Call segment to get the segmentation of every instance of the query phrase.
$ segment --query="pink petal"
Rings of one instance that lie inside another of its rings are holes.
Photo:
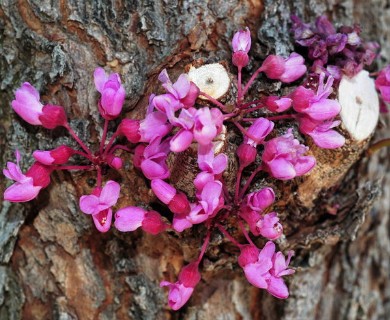
[[[304,112],[309,115],[312,119],[317,120],[326,120],[334,117],[340,113],[341,107],[338,101],[329,99],[322,99],[317,102],[311,104],[309,108],[307,108]]]
[[[275,250],[275,245],[272,241],[268,241],[262,250],[260,251],[259,256],[259,261],[270,259],[273,257]]]
[[[191,228],[193,224],[184,217],[177,215],[175,215],[173,219],[172,226],[175,231],[180,232],[181,232],[186,229]]]
[[[105,83],[108,79],[108,78],[103,68],[96,68],[94,72],[94,80],[95,86],[98,92],[101,93],[103,92]]]
[[[267,291],[273,295],[274,296],[281,299],[286,299],[289,295],[288,289],[282,278],[279,278],[271,276],[271,278],[269,280]]]
[[[112,220],[112,211],[111,209],[108,209],[104,210],[99,212],[99,213],[92,215],[93,220],[96,227],[100,232],[106,232],[110,229]]]
[[[296,176],[299,176],[303,175],[307,173],[312,169],[313,169],[316,163],[316,161],[314,157],[310,156],[303,156],[299,158],[294,166],[296,172]]]
[[[103,188],[100,195],[99,200],[100,203],[104,204],[108,207],[114,206],[116,204],[119,197],[120,191],[120,186],[117,182],[109,180]]]
[[[182,129],[181,130],[177,132],[171,140],[170,143],[170,150],[174,152],[181,152],[185,150],[189,147],[192,142],[193,138],[193,135],[191,131]]]
[[[170,174],[166,167],[148,159],[146,159],[141,163],[141,167],[142,171],[146,177],[150,180],[157,179],[164,179],[168,178]]]
[[[132,206],[131,206],[118,210],[115,214],[115,227],[120,231],[124,232],[133,231],[142,226],[142,222],[145,218],[146,210],[143,209],[138,207]]]
[[[80,210],[86,214],[94,214],[98,213],[99,198],[97,196],[93,195],[85,195],[81,197],[79,202]]]
[[[34,186],[32,178],[29,179],[22,183],[16,183],[7,188],[4,193],[4,200],[6,200],[12,202],[26,202],[31,200],[35,198],[38,194],[42,187],[38,186]]]
[[[268,285],[266,281],[266,280],[269,276],[269,275],[268,271],[272,268],[272,263],[270,259],[266,262],[261,264],[257,263],[250,263],[246,265],[243,269],[246,277],[249,283],[256,287],[265,289]]]
[[[38,161],[43,164],[48,165],[52,165],[55,160],[52,156],[51,157],[50,151],[42,151],[38,150],[33,152],[33,157]]]
[[[294,178],[296,176],[296,172],[293,165],[288,161],[282,158],[281,158],[271,161],[273,162],[268,163],[268,166],[271,172],[270,172],[272,176],[278,179],[282,180],[286,180]]]
[[[22,172],[20,168],[17,164],[11,162],[7,162],[7,169],[4,169],[3,174],[8,178],[19,182],[23,182],[26,178],[26,177]]]
[[[11,103],[14,110],[17,114],[27,122],[34,125],[40,125],[42,124],[38,117],[42,114],[43,105],[39,102],[39,94],[37,90],[30,84],[26,81],[15,93],[15,99]]]
[[[327,149],[333,149],[338,148],[344,145],[345,143],[345,137],[338,133],[337,131],[333,130],[328,130],[330,131],[323,132],[319,132],[315,131],[309,134],[313,139],[316,145],[322,148]]]
[[[214,160],[213,163],[213,173],[215,174],[219,174],[223,172],[226,168],[228,163],[228,158],[226,154],[220,153],[222,154],[217,155]]]

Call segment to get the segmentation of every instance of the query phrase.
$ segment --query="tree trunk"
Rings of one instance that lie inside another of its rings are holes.
[[[78,197],[91,191],[95,178],[92,173],[54,172],[51,184],[33,202],[20,204],[2,203],[0,214],[0,319],[385,319],[390,316],[390,223],[388,218],[390,189],[389,154],[385,149],[367,159],[364,152],[368,141],[361,145],[348,144],[336,157],[343,157],[342,172],[335,178],[324,181],[320,175],[297,180],[281,193],[283,199],[290,195],[289,203],[277,202],[287,236],[278,243],[281,250],[294,249],[293,265],[298,270],[289,282],[290,296],[287,300],[279,300],[248,284],[236,262],[237,251],[215,232],[202,266],[202,281],[197,287],[188,305],[176,313],[167,308],[166,292],[159,287],[159,281],[165,279],[174,280],[183,264],[196,257],[205,233],[199,226],[179,237],[172,231],[155,237],[141,232],[122,233],[112,230],[105,234],[97,233],[90,218],[81,213],[78,206]],[[179,1],[74,1],[5,0],[0,2],[0,55],[1,93],[0,124],[1,168],[13,157],[13,150],[17,148],[23,155],[23,169],[28,168],[32,161],[31,153],[37,149],[50,149],[63,143],[76,146],[63,129],[50,131],[28,125],[13,113],[10,104],[16,89],[25,81],[32,83],[41,93],[43,101],[64,106],[74,128],[82,139],[96,150],[102,122],[96,107],[97,96],[92,77],[94,67],[101,66],[119,73],[124,81],[127,94],[126,117],[143,117],[150,93],[159,91],[157,76],[162,69],[167,68],[174,79],[193,61],[230,63],[230,39],[235,31],[246,26],[250,26],[253,41],[249,71],[253,70],[266,55],[274,52],[285,55],[294,49],[289,29],[290,14],[295,13],[306,21],[312,21],[320,14],[328,14],[335,23],[361,23],[366,39],[379,41],[382,45],[382,55],[390,57],[389,4],[387,0],[349,0]],[[154,202],[145,181],[130,164],[120,174],[109,172],[107,176],[123,184],[119,207]],[[377,140],[386,135],[384,116],[373,139]],[[340,209],[336,216],[329,215],[326,208],[339,203]],[[0,191],[5,191],[6,181],[1,178]]]

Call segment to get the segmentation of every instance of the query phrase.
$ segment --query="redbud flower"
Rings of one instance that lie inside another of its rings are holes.
[[[258,220],[256,224],[256,230],[257,228],[259,234],[266,238],[270,240],[275,240],[279,238],[282,234],[283,232],[283,228],[281,224],[279,223],[279,219],[276,212],[272,212],[267,214],[263,217]]]
[[[331,129],[337,126],[342,122],[338,121],[331,121],[333,120],[325,121],[318,121],[314,120],[307,116],[299,117],[299,130],[303,133],[309,135],[313,140],[316,145],[322,148],[327,149],[334,149],[343,146],[345,142],[345,138],[341,134],[336,131]]]
[[[181,215],[185,215],[189,213],[190,209],[189,201],[186,196],[182,193],[178,193],[174,187],[160,179],[154,179],[151,183],[152,190],[159,200],[166,204],[173,213]]]
[[[290,54],[289,58],[285,59],[279,56],[273,55],[268,56],[264,61],[260,69],[266,74],[269,79],[274,79],[279,80],[285,83],[290,83],[298,79],[304,75],[307,69],[304,64],[304,60],[302,56],[294,52]]]
[[[3,173],[8,179],[16,181],[15,183],[6,189],[4,193],[4,200],[12,202],[26,202],[31,200],[35,198],[38,194],[41,189],[47,187],[50,182],[50,175],[52,171],[52,168],[39,163],[40,162],[35,162],[27,172],[26,174],[23,174],[20,168],[19,163],[20,159],[20,155],[19,151],[15,151],[16,160],[16,164],[11,162],[7,162],[7,169],[3,169]]]
[[[253,210],[256,211],[261,212],[267,208],[272,205],[275,200],[275,194],[272,188],[267,187],[255,192],[253,192],[247,195],[244,202],[248,206]]]
[[[100,94],[101,92],[101,98],[99,104],[99,110],[103,118],[110,120],[115,119],[120,113],[122,109],[125,97],[125,90],[121,83],[120,77],[116,72],[108,76],[102,68],[96,68],[94,74],[95,87]]]
[[[71,148],[67,146],[63,145],[55,149],[48,151],[42,151],[38,150],[33,152],[33,157],[38,161],[43,164],[48,165],[53,165],[65,164],[69,159],[75,152],[72,148]]]
[[[198,270],[198,262],[194,262],[184,267],[179,275],[179,280],[175,283],[171,283],[167,281],[163,281],[160,283],[160,287],[167,286],[169,287],[169,292],[168,296],[169,302],[169,306],[174,310],[178,310],[188,301],[192,294],[195,286],[200,282],[201,276]]]
[[[215,108],[210,109],[207,107],[198,109],[194,117],[194,126],[193,130],[194,138],[199,144],[207,145],[210,144],[213,139],[221,132],[223,121],[223,114],[219,109]]]
[[[318,121],[331,119],[340,113],[341,107],[337,100],[329,99],[326,98],[332,93],[333,76],[329,76],[326,83],[324,83],[325,75],[324,73],[321,73],[319,79],[319,84],[318,89],[316,95],[312,90],[304,88],[303,86],[298,87],[291,95],[293,102],[293,107],[297,112],[306,114],[311,118]]]
[[[244,139],[243,144],[241,144],[237,150],[237,155],[239,158],[241,166],[245,167],[254,162],[256,157],[257,152],[256,148],[258,144],[262,144],[267,135],[273,130],[274,123],[264,118],[258,118],[247,130],[248,135],[245,135]]]
[[[107,158],[107,164],[111,167],[117,170],[121,169],[123,165],[123,162],[121,158],[113,155],[108,155]]]
[[[390,64],[380,71],[378,76],[375,81],[375,85],[378,91],[379,90],[380,91],[382,99],[386,102],[390,102]]]
[[[214,151],[214,147],[212,143],[206,145],[198,144],[198,162],[199,168],[203,171],[217,175],[222,173],[226,168],[228,163],[228,159],[225,154],[221,153],[215,156]]]
[[[154,211],[146,211],[145,209],[133,206],[128,207],[118,210],[115,214],[115,226],[119,231],[124,232],[134,231],[140,227],[145,231],[151,234],[155,235],[161,232],[167,230],[168,226],[163,220],[161,216],[158,212]]]
[[[232,40],[233,54],[232,60],[233,64],[239,68],[245,67],[248,64],[249,60],[248,53],[250,49],[251,45],[251,37],[250,32],[248,28],[244,29],[246,30],[241,30],[235,33],[235,34]]]
[[[280,97],[274,96],[270,96],[266,98],[265,102],[264,102],[267,109],[273,112],[283,112],[290,108],[290,107],[292,103],[292,99],[284,97],[278,98]]]
[[[172,95],[182,104],[184,108],[188,108],[193,106],[198,96],[200,91],[198,87],[191,81],[189,79],[187,74],[181,74],[178,79],[173,85],[171,81],[165,68],[160,74],[158,79],[163,83],[163,87]]]
[[[281,180],[286,180],[294,178],[294,177],[303,175],[310,171],[315,165],[315,158],[311,156],[304,156],[308,149],[309,148],[299,143],[298,139],[294,139],[291,128],[285,135],[270,140],[266,143],[262,159],[266,170],[274,177]]]
[[[156,179],[164,179],[169,177],[170,173],[168,167],[166,163],[166,159],[169,152],[169,140],[165,140],[161,143],[161,137],[157,137],[150,142],[150,143],[143,151],[143,158],[141,161],[140,167],[143,173],[147,178],[151,180]]]
[[[109,180],[103,188],[99,187],[96,187],[91,195],[83,195],[80,199],[80,210],[86,214],[91,214],[96,227],[100,232],[107,232],[111,225],[112,215],[112,211],[111,207],[115,205],[119,197],[120,191],[120,186],[117,182]]]
[[[61,106],[49,105],[44,106],[40,101],[40,96],[37,90],[29,83],[25,82],[15,93],[15,100],[12,101],[12,106],[15,112],[22,118],[27,122],[33,125],[41,125],[48,129],[52,129],[58,126],[64,126],[67,122],[66,116],[64,111]]]

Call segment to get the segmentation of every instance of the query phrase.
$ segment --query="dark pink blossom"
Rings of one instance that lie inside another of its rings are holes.
[[[228,158],[225,154],[221,153],[216,156],[214,152],[214,147],[212,143],[206,145],[198,144],[198,164],[200,169],[205,172],[211,173],[214,175],[218,175],[222,173],[226,169],[228,162]]]
[[[264,154],[263,152],[262,158],[265,169],[275,178],[282,180],[294,179],[294,177],[303,175],[310,171],[314,167],[316,162],[314,156],[305,156],[304,154],[308,151],[308,147],[301,144],[294,137],[292,133],[292,129],[289,129],[287,133],[282,136],[269,140],[265,145]]]
[[[304,64],[304,60],[302,56],[294,52],[289,55],[289,57],[285,59],[282,57],[274,55],[270,55],[264,60],[261,69],[266,75],[269,79],[279,80],[285,83],[290,83],[300,78],[306,73],[307,69]]]
[[[151,180],[156,179],[164,179],[169,177],[170,173],[166,162],[167,156],[169,152],[169,140],[165,140],[161,142],[161,137],[157,137],[151,141],[150,144],[143,149],[143,153],[140,165],[141,170],[146,177]]]
[[[4,193],[4,200],[12,202],[26,202],[35,198],[39,193],[41,189],[47,187],[50,182],[50,175],[53,169],[49,166],[46,166],[36,161],[27,172],[26,174],[23,174],[19,166],[20,158],[20,154],[18,150],[15,152],[16,160],[16,164],[11,162],[7,162],[7,169],[3,169],[3,174],[9,179],[16,182],[6,189]]]
[[[275,240],[279,238],[283,233],[283,228],[281,224],[279,223],[279,219],[276,212],[271,212],[262,217],[258,220],[256,224],[256,228],[259,234],[266,238],[270,240]]]
[[[267,109],[273,112],[283,112],[287,110],[291,107],[292,101],[292,99],[286,97],[268,96],[265,101],[264,103]]]
[[[121,83],[120,76],[116,73],[112,73],[108,77],[103,68],[96,68],[94,72],[94,80],[97,91],[101,94],[101,98],[99,104],[99,110],[103,118],[110,120],[115,119],[119,115],[122,110],[123,105],[125,98],[125,90]]]
[[[109,180],[103,188],[97,186],[93,191],[91,195],[83,195],[80,199],[80,210],[86,214],[91,214],[95,225],[97,229],[101,232],[107,232],[111,226],[112,216],[112,211],[111,207],[115,205],[119,197],[120,191],[120,186],[117,182]]]
[[[380,91],[382,99],[386,102],[390,102],[390,64],[380,71],[378,76],[375,81],[375,85],[378,91],[379,90]]]
[[[326,83],[324,82],[325,74],[321,72],[319,79],[319,83],[317,93],[314,93],[312,90],[304,88],[303,86],[298,87],[291,95],[293,102],[293,106],[296,111],[300,113],[304,113],[314,120],[320,121],[332,119],[341,112],[341,107],[337,100],[329,99],[328,100],[328,96],[332,93],[333,76],[329,76]]]
[[[244,67],[248,64],[249,60],[248,52],[249,52],[251,45],[251,37],[250,33],[249,28],[244,29],[246,30],[241,30],[235,33],[235,34],[232,40],[233,53],[232,60],[233,64],[239,68],[243,68]]]
[[[75,152],[72,148],[71,148],[67,146],[63,145],[55,149],[48,151],[43,151],[37,150],[33,152],[33,156],[36,160],[45,165],[53,165],[65,164],[69,159]]]
[[[169,306],[174,310],[178,310],[188,301],[192,294],[195,287],[199,282],[201,278],[201,276],[198,270],[198,262],[194,262],[184,267],[179,275],[179,279],[176,283],[172,283],[167,281],[163,281],[160,283],[160,287],[169,286],[168,302]]]

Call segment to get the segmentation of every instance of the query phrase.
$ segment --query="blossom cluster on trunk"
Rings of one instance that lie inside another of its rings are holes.
[[[275,199],[275,191],[267,185],[253,191],[253,182],[258,174],[267,174],[272,178],[285,181],[308,174],[317,163],[307,146],[298,140],[298,133],[291,128],[279,135],[274,131],[276,121],[297,121],[300,132],[320,148],[333,149],[341,147],[346,140],[335,128],[341,123],[337,118],[341,108],[337,100],[330,97],[335,85],[334,74],[324,67],[329,54],[350,51],[361,43],[357,28],[338,33],[322,18],[317,21],[317,33],[295,17],[295,35],[301,45],[310,47],[309,58],[316,58],[309,71],[316,72],[316,91],[302,83],[285,96],[262,96],[255,100],[247,99],[248,91],[258,75],[262,73],[271,81],[280,81],[285,84],[295,83],[308,73],[304,57],[294,52],[288,57],[269,55],[244,85],[242,81],[242,69],[248,65],[251,36],[249,28],[237,32],[232,39],[232,64],[237,67],[237,93],[234,108],[229,108],[219,100],[202,91],[186,74],[182,74],[173,83],[165,69],[158,75],[165,92],[151,95],[144,119],[122,119],[116,131],[107,139],[109,122],[120,116],[125,99],[125,90],[117,73],[107,74],[101,67],[94,71],[95,86],[100,95],[97,107],[105,122],[98,150],[93,151],[78,137],[69,124],[64,109],[60,106],[42,104],[38,91],[29,83],[24,83],[16,92],[12,107],[21,118],[31,125],[40,125],[48,129],[63,126],[81,147],[77,150],[63,144],[52,150],[38,150],[33,153],[35,162],[25,174],[20,168],[20,153],[16,150],[16,163],[8,162],[3,174],[15,182],[5,190],[4,199],[13,202],[29,201],[37,197],[40,191],[49,185],[51,173],[55,170],[80,170],[97,171],[96,185],[91,194],[80,196],[80,210],[91,217],[98,231],[107,233],[113,224],[120,232],[130,232],[139,228],[154,235],[169,229],[181,232],[197,224],[205,225],[205,239],[198,258],[183,268],[176,283],[164,281],[160,284],[169,288],[169,306],[175,310],[180,309],[189,299],[195,287],[201,280],[199,268],[213,232],[220,232],[240,249],[238,262],[250,284],[266,290],[276,298],[288,298],[288,289],[282,277],[295,273],[288,265],[294,252],[289,252],[286,260],[282,252],[276,252],[274,241],[283,236],[283,227],[277,213],[271,210]],[[173,213],[171,221],[150,207],[129,206],[122,208],[115,208],[121,192],[120,183],[111,180],[104,182],[104,169],[124,170],[123,159],[115,153],[118,149],[132,154],[133,164],[149,182],[154,195]],[[170,154],[183,152],[189,148],[196,149],[198,170],[193,182],[194,196],[190,197],[171,183],[170,176],[180,174],[172,171],[167,161]],[[238,166],[234,188],[225,183],[225,173],[231,159],[216,147],[216,139],[226,127],[235,127],[242,135],[242,141],[236,148]],[[386,69],[380,73],[376,83],[385,101],[390,101],[390,71]],[[240,244],[227,230],[227,218],[245,237],[248,243]],[[268,240],[263,248],[258,248],[252,238],[261,236]],[[77,165],[75,155],[86,158],[89,164]],[[116,144],[116,138],[126,137],[129,145]],[[209,103],[197,104],[199,96]],[[371,56],[368,51],[356,50],[360,54]],[[343,70],[350,71],[348,60]],[[331,53],[325,53],[324,45]]]

